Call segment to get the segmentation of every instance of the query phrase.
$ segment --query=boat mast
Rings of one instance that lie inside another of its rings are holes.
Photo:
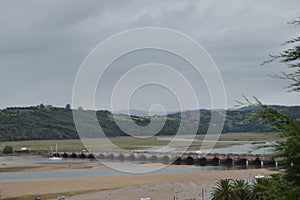
[[[51,145],[51,158],[53,155],[53,149]]]

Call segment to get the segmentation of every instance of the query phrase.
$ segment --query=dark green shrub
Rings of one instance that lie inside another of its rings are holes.
[[[13,153],[13,147],[11,146],[5,146],[3,150],[3,153],[8,154]]]

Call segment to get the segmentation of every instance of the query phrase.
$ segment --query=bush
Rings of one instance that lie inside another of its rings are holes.
[[[13,153],[13,147],[11,146],[5,146],[3,150],[3,153],[8,154]]]

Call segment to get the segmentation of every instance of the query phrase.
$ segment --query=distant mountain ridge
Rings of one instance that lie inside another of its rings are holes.
[[[261,108],[260,106],[254,105],[250,105],[252,106],[247,106],[239,107],[235,109],[232,110],[239,111],[248,111],[246,110],[251,111],[260,110]],[[298,107],[296,106],[291,106],[275,105],[267,105],[270,107],[275,109],[283,107]]]
[[[166,113],[158,111],[153,112],[155,113],[151,115],[150,116],[149,111],[134,109],[130,109],[129,111],[129,115],[139,116],[140,117],[144,117],[158,115],[163,115]],[[119,110],[121,111],[116,111],[112,113],[114,114],[120,114],[127,115],[128,111],[126,110]],[[169,113],[173,113],[171,112],[167,112],[167,114]]]
[[[63,108],[40,105],[39,106],[23,107],[13,107],[0,110],[0,140],[30,140],[53,139],[72,139],[79,138],[74,124],[72,111],[69,107]],[[226,118],[222,133],[231,132],[262,132],[275,131],[270,129],[269,129],[267,125],[261,123],[257,120],[249,121],[249,116],[251,116],[256,109],[255,107],[250,107],[239,109],[226,111]],[[108,136],[113,136],[128,135],[119,128],[113,118],[117,117],[121,122],[126,124],[131,117],[136,123],[142,127],[147,125],[150,121],[149,117],[136,115],[140,113],[136,113],[132,117],[122,114],[116,114],[115,116],[109,111],[101,110],[96,112],[98,120],[104,132]],[[205,134],[210,123],[211,110],[199,109],[199,110],[185,111],[184,114],[190,118],[190,123],[196,123],[195,117],[200,113],[200,124],[197,124],[198,128],[197,134]],[[158,134],[161,135],[173,135],[177,132],[180,122],[182,113],[168,113],[165,125]],[[300,118],[300,106],[285,106],[271,105],[276,109],[287,116],[299,120]],[[150,120],[161,120],[161,116],[153,116]],[[189,127],[185,127],[185,130],[188,135],[191,131]],[[87,131],[93,133],[93,127],[87,127]]]

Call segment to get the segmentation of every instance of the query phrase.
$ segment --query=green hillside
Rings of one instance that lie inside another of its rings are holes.
[[[79,138],[75,128],[73,120],[72,110],[67,107],[66,108],[62,108],[40,105],[39,106],[7,108],[0,111],[0,141],[17,140],[65,139],[74,139]],[[274,131],[267,128],[267,126],[260,124],[258,120],[249,120],[249,116],[255,111],[251,109],[244,109],[246,110],[226,111],[226,121],[223,130],[224,133],[229,132],[263,132]],[[97,111],[97,118],[107,136],[115,136],[126,135],[115,123],[113,115],[108,111],[101,111]],[[210,120],[210,111],[206,110],[198,110],[194,111],[188,111],[183,114],[188,114],[190,123],[195,123],[194,117],[199,111],[201,114],[200,123],[198,127],[198,134],[206,133]],[[157,134],[164,135],[171,135],[176,133],[180,123],[181,117],[180,113],[175,113],[167,116],[166,122],[162,130]],[[292,118],[300,119],[300,106],[287,107],[285,106],[274,106],[279,111]],[[150,120],[146,117],[130,116],[136,123],[142,127],[148,124]],[[129,119],[129,116],[119,114],[115,116],[122,122],[126,124]],[[151,120],[161,120],[161,116],[156,116]],[[188,126],[184,129],[188,135],[190,131]],[[93,128],[89,129],[87,126],[87,132],[93,132]]]

